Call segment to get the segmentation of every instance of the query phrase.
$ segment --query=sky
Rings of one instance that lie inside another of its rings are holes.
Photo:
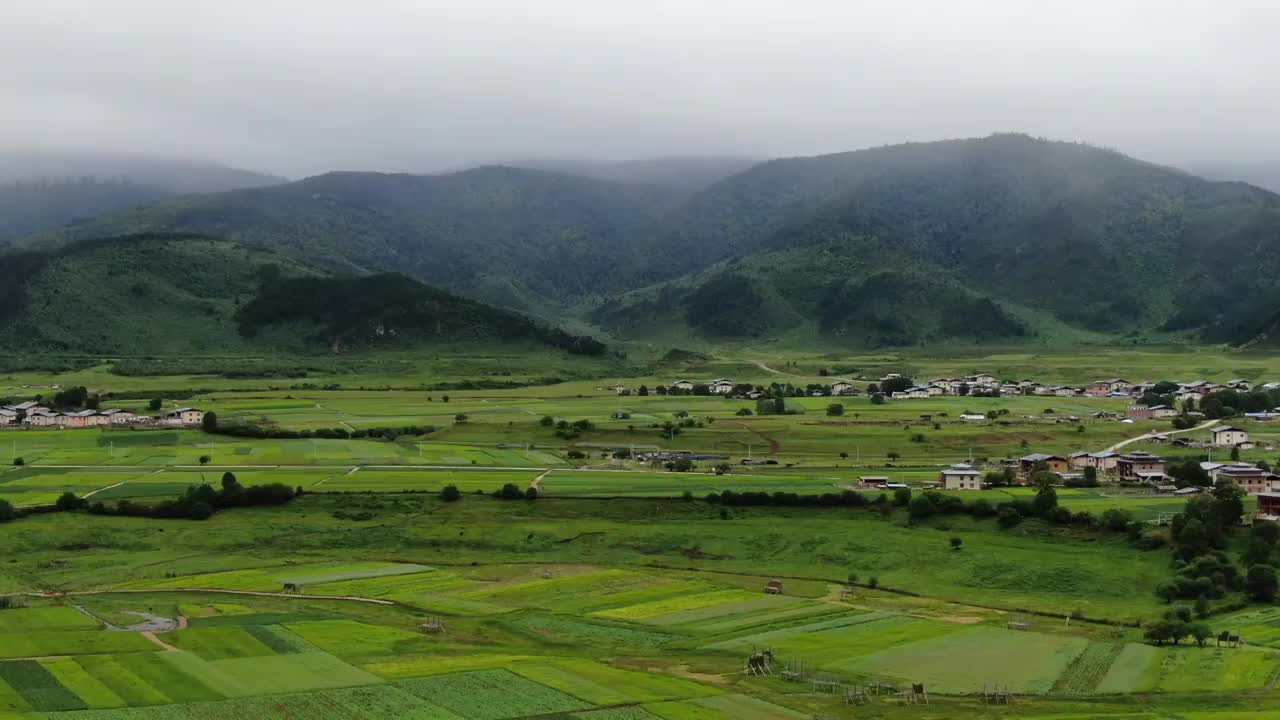
[[[6,0],[0,27],[0,149],[71,149],[200,157],[295,178],[334,169],[425,172],[474,163],[537,157],[616,160],[685,155],[791,156],[1012,131],[1115,148],[1142,158],[1171,164],[1280,163],[1279,2],[1266,0],[362,0]]]

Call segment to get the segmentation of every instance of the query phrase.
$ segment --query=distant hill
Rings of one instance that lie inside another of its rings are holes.
[[[828,156],[769,161],[710,187],[669,216],[642,255],[650,259],[637,281],[661,284],[598,308],[595,318],[615,331],[646,328],[646,308],[661,308],[658,317],[698,315],[698,291],[728,273],[739,276],[737,298],[761,297],[758,308],[739,302],[745,317],[716,320],[719,329],[764,324],[766,333],[778,331],[768,317],[797,316],[829,337],[850,337],[873,344],[910,344],[948,338],[1022,337],[1037,332],[1018,318],[1037,318],[1115,337],[1177,331],[1234,339],[1250,330],[1241,319],[1264,316],[1280,286],[1280,197],[1242,183],[1218,183],[1088,146],[1038,140],[1020,135],[996,135],[988,138],[902,145]],[[888,306],[897,320],[888,328],[875,318]],[[942,322],[959,309],[968,322]]]
[[[172,197],[172,192],[123,180],[101,180],[90,178],[72,180],[34,180],[18,181],[7,184],[0,183],[0,244],[25,236],[89,220],[104,214],[136,207]]]
[[[288,180],[278,176],[230,167],[217,163],[195,159],[109,153],[101,152],[0,150],[0,186],[17,182],[60,182],[87,178],[110,181],[120,181],[153,188],[172,195],[222,192],[231,190],[280,184]]]
[[[286,181],[282,178],[195,160],[105,154],[99,153],[0,151],[0,244],[22,237],[85,222],[102,215],[131,209],[188,193],[213,193],[242,188],[273,185]]]
[[[687,157],[667,157],[618,162],[545,158],[510,162],[511,166],[566,173],[604,180],[655,185],[691,195],[727,178],[742,172],[759,163],[762,159],[733,156],[691,156]]]
[[[269,249],[314,265],[345,272],[398,271],[422,281],[506,306],[529,309],[592,293],[614,291],[619,270],[640,263],[633,240],[673,204],[675,195],[671,190],[649,185],[612,182],[541,171],[503,167],[486,167],[448,175],[432,176],[349,172],[331,173],[280,186],[177,199],[148,208],[113,215],[38,239],[34,245],[91,237],[155,231],[210,234]]]
[[[1187,167],[1191,172],[1209,179],[1224,181],[1234,181],[1245,182],[1276,193],[1280,193],[1280,160],[1268,163],[1234,163],[1198,164]]]
[[[225,354],[239,352],[286,351],[295,353],[356,351],[365,349],[455,347],[459,343],[511,344],[599,355],[605,347],[590,338],[576,337],[518,314],[457,297],[393,273],[356,278],[331,276],[304,264],[265,251],[202,236],[150,234],[82,241],[48,252],[26,251],[0,255],[0,346],[16,351],[132,355]]]

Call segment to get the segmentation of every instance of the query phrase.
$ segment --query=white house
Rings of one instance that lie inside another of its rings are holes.
[[[1234,447],[1249,443],[1249,437],[1247,431],[1242,429],[1230,426],[1219,426],[1212,428],[1211,433],[1212,443],[1217,446],[1222,447]]]
[[[23,423],[31,427],[51,427],[59,425],[59,421],[60,415],[45,409],[40,410],[42,411],[27,414],[23,421]]]
[[[0,427],[10,426],[17,422],[17,412],[9,409],[0,409]]]
[[[978,413],[963,413],[958,417],[964,421],[983,421],[987,419],[986,415]]]
[[[694,382],[683,379],[681,379],[673,382],[670,387],[686,391],[691,391],[694,386]]]
[[[715,380],[709,384],[709,389],[712,394],[729,394],[733,392],[734,387],[734,383],[727,379],[721,378]]]
[[[202,424],[205,412],[192,408],[179,408],[165,414],[162,419],[163,424],[171,425],[194,426]]]
[[[939,481],[945,490],[982,490],[981,472],[966,464],[954,464],[939,472]]]
[[[838,381],[831,384],[830,391],[832,395],[843,395],[851,393],[853,386],[851,383],[844,381]]]

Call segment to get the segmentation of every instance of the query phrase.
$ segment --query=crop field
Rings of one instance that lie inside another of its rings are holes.
[[[202,521],[34,512],[0,528],[0,593],[31,593],[0,613],[0,720],[194,720],[320,717],[335,720],[789,720],[795,718],[1129,720],[1240,720],[1273,712],[1280,669],[1280,612],[1265,604],[1238,608],[1242,592],[1212,598],[1208,625],[1243,635],[1244,648],[1148,645],[1142,628],[1168,608],[1154,590],[1173,576],[1168,549],[1141,550],[1122,534],[1028,520],[1011,529],[965,514],[912,519],[905,508],[720,506],[702,498],[721,491],[840,493],[870,475],[927,487],[945,463],[1099,449],[1169,427],[1167,422],[1125,423],[1094,417],[1099,411],[1124,412],[1127,400],[1044,397],[929,399],[872,404],[866,397],[788,397],[789,415],[759,416],[753,402],[715,397],[617,395],[612,388],[720,376],[746,382],[827,382],[839,373],[945,375],[987,370],[1012,377],[1077,382],[1118,374],[1140,378],[1280,377],[1280,366],[1263,356],[1135,352],[937,357],[876,354],[850,357],[735,349],[726,356],[611,378],[489,390],[424,390],[439,378],[471,379],[471,368],[510,363],[518,377],[547,377],[521,358],[426,361],[386,375],[315,375],[302,381],[208,376],[116,376],[103,366],[55,376],[19,372],[0,379],[0,395],[28,398],[36,387],[85,383],[95,392],[130,392],[112,405],[144,410],[148,391],[180,393],[183,404],[217,412],[221,423],[250,422],[292,431],[432,426],[428,434],[395,438],[244,438],[186,430],[0,431],[0,498],[22,507],[48,505],[65,492],[105,503],[165,500],[232,471],[243,486],[278,482],[306,491],[287,506],[226,509]],[[930,706],[899,706],[888,694],[856,707],[779,676],[787,661],[850,683],[926,684]],[[1142,521],[1182,509],[1185,499],[1105,486],[1058,490],[1059,503],[1073,511],[1121,508]],[[614,451],[678,450],[702,454],[688,473],[614,455]],[[1032,498],[1035,490],[1015,487],[953,494],[997,503]],[[744,675],[746,655],[766,647],[776,657],[773,678]],[[975,694],[996,683],[1020,696],[1010,708],[984,706]],[[1280,425],[1247,423],[1256,440],[1280,446]],[[1140,440],[1126,447],[1191,458],[1198,452]],[[539,490],[533,500],[487,497],[507,484]],[[1241,451],[1244,460],[1276,460],[1273,446]],[[960,421],[960,413],[998,411],[998,420]],[[1008,629],[1014,614],[1031,620],[1030,630]],[[449,484],[463,492],[453,503],[438,495]],[[1239,533],[1225,550],[1234,559],[1245,541]],[[782,595],[761,592],[775,578],[786,586]]]

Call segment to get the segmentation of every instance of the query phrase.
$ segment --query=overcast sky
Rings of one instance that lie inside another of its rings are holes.
[[[0,147],[95,149],[199,156],[296,177],[336,168],[423,171],[472,162],[535,156],[623,158],[695,154],[798,155],[1013,130],[1059,139],[1088,141],[1166,163],[1280,161],[1279,2],[1239,0],[676,0],[6,0],[0,21]]]

